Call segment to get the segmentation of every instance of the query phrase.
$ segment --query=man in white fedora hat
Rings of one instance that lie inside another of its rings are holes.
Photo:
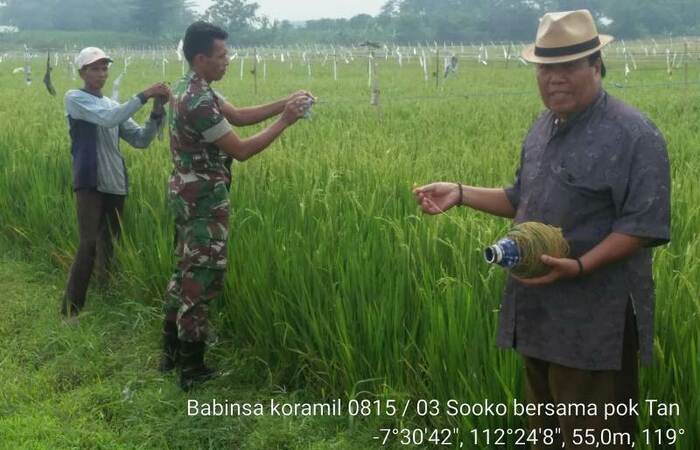
[[[515,349],[522,355],[525,368],[527,401],[532,404],[596,404],[598,414],[580,416],[539,414],[529,417],[531,428],[558,430],[554,445],[559,448],[591,448],[580,430],[587,430],[599,437],[605,430],[635,434],[636,414],[603,418],[603,404],[635,404],[638,400],[638,353],[644,363],[652,360],[654,303],[651,248],[670,241],[670,168],[665,142],[658,128],[639,112],[607,94],[601,85],[605,72],[600,50],[614,38],[598,34],[591,12],[581,10],[545,14],[540,22],[535,43],[524,49],[522,57],[536,65],[536,76],[542,101],[547,108],[535,122],[523,142],[520,163],[513,185],[505,188],[480,188],[457,183],[433,183],[413,190],[424,212],[436,214],[460,204],[491,214],[514,219],[514,223],[536,221],[560,227],[571,249],[569,258],[541,257],[552,270],[542,278],[520,279],[509,275],[500,311],[497,344]],[[541,439],[534,448],[546,448]]]
[[[70,132],[73,169],[73,188],[75,192],[78,216],[79,244],[75,259],[72,265],[63,300],[61,312],[66,317],[76,316],[85,303],[88,285],[95,265],[103,281],[108,274],[112,250],[112,240],[120,234],[120,219],[128,190],[126,169],[119,147],[120,137],[136,148],[146,148],[156,134],[158,125],[164,118],[163,102],[169,97],[169,88],[163,82],[155,84],[121,104],[103,95],[102,90],[108,77],[111,59],[101,48],[87,47],[82,50],[74,60],[84,83],[83,88],[69,90],[65,95],[65,106]],[[164,100],[156,104],[145,126],[141,127],[131,118],[151,98],[159,97]]]

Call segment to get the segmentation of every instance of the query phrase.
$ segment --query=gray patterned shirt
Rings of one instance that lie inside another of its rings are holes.
[[[523,143],[520,165],[513,185],[506,189],[506,195],[517,211],[514,222],[537,221],[561,227],[571,250],[571,257],[582,256],[613,232],[651,239],[649,247],[641,249],[626,259],[601,268],[585,276],[538,287],[528,287],[508,277],[500,313],[497,343],[503,347],[513,347],[521,354],[575,368],[591,370],[620,370],[626,305],[630,297],[636,316],[642,362],[650,363],[652,353],[654,310],[651,247],[669,242],[670,236],[670,168],[665,142],[659,130],[638,111],[602,91],[595,102],[585,111],[558,127],[552,111],[546,111],[537,119]]]

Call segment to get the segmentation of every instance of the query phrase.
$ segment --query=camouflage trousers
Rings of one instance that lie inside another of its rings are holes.
[[[208,332],[208,303],[222,292],[225,273],[227,265],[227,245],[230,207],[226,180],[216,176],[175,172],[170,178],[168,198],[170,207],[175,216],[176,234],[176,244],[175,253],[177,260],[176,266],[167,287],[164,309],[167,320],[176,321],[180,340],[190,342],[200,342],[206,339]]]

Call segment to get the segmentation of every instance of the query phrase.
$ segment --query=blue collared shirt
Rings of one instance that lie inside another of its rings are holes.
[[[521,354],[575,368],[590,370],[620,370],[626,306],[631,299],[636,316],[642,362],[650,362],[652,353],[654,312],[651,246],[663,244],[670,240],[670,170],[665,140],[654,124],[636,110],[602,91],[596,101],[585,111],[563,124],[556,124],[552,111],[545,111],[533,125],[523,144],[520,165],[514,184],[506,189],[506,195],[516,210],[514,222],[537,221],[560,227],[570,246],[571,257],[580,257],[614,232],[649,239],[649,245],[625,259],[601,268],[581,277],[536,287],[525,286],[509,277],[500,313],[498,344],[505,347],[515,347]]]

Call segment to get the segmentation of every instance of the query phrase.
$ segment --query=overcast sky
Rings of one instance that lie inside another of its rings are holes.
[[[260,5],[258,14],[266,15],[273,19],[297,21],[303,20],[325,18],[347,18],[364,13],[374,16],[378,14],[382,6],[387,0],[353,0],[349,1],[331,0],[253,0]],[[207,8],[214,1],[210,0],[193,0],[200,12]]]

